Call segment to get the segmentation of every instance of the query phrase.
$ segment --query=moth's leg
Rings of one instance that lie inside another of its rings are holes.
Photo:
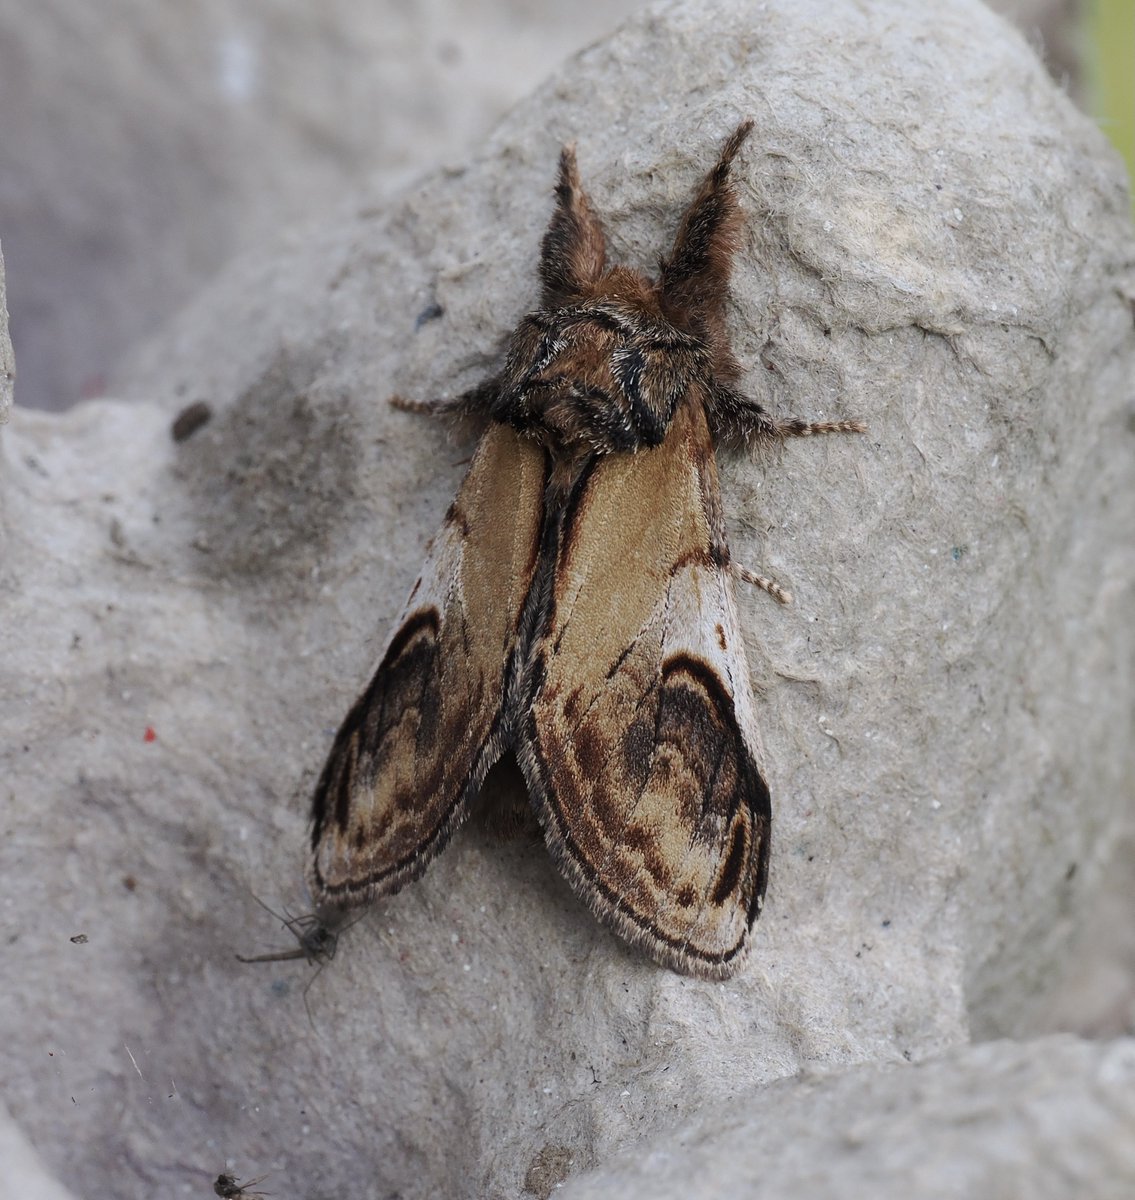
[[[757,402],[729,387],[719,384],[714,387],[711,398],[710,413],[715,433],[719,436],[748,443],[753,442],[768,444],[780,442],[790,437],[805,437],[831,433],[866,433],[866,425],[858,421],[809,422],[796,418],[778,419],[770,416]],[[774,581],[731,562],[730,568],[738,579],[764,590],[782,604],[791,604],[791,593]]]
[[[757,587],[766,592],[783,605],[788,605],[792,603],[792,594],[774,580],[751,571],[731,561],[729,570],[741,581]]]
[[[593,212],[580,182],[574,145],[567,145],[561,152],[558,181],[555,190],[557,206],[542,243],[540,274],[543,285],[543,308],[555,308],[579,296],[598,281],[605,269],[605,240],[602,225]]]
[[[670,257],[661,264],[660,282],[666,302],[689,315],[712,321],[723,309],[732,258],[736,248],[740,212],[735,189],[730,180],[731,163],[753,127],[752,120],[741,123],[725,144],[718,161],[705,178],[697,194],[682,217]]]
[[[487,414],[498,395],[500,384],[499,377],[494,376],[455,397],[449,399],[424,401],[408,398],[397,394],[390,397],[389,402],[393,407],[409,412],[447,417],[467,417]]]
[[[806,437],[831,433],[867,433],[867,427],[863,422],[851,420],[828,422],[806,422],[796,417],[772,421],[776,436],[781,438],[796,437]]]
[[[710,413],[715,434],[726,439],[746,442],[770,443],[779,442],[791,437],[806,437],[832,433],[866,433],[866,424],[856,420],[816,422],[808,422],[798,418],[773,418],[755,401],[726,385],[718,384],[711,390]]]

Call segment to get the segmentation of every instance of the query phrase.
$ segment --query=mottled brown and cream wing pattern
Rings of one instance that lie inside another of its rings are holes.
[[[518,715],[517,750],[553,856],[570,883],[601,920],[668,967],[712,978],[730,976],[742,963],[766,884],[770,825],[769,792],[762,777],[751,687],[737,615],[712,441],[703,406],[692,399],[679,408],[664,444],[635,454],[600,456],[578,477],[562,509],[550,605],[527,658],[526,710]]]
[[[530,587],[538,556],[545,471],[545,452],[507,426],[494,423],[484,435],[373,678],[344,719],[314,793],[307,877],[317,906],[361,903],[396,890],[419,876],[457,828],[491,765],[511,740],[504,703],[521,610]]]

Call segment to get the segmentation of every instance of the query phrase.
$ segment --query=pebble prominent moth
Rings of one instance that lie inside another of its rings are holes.
[[[713,448],[717,437],[768,443],[821,433],[864,431],[860,423],[777,420],[734,387],[741,372],[726,335],[725,300],[742,217],[730,168],[753,123],[745,122],[733,133],[681,219],[672,251],[655,280],[622,265],[607,266],[603,229],[580,185],[573,147],[562,151],[554,212],[541,248],[541,306],[519,322],[501,372],[450,402],[400,404],[417,411],[483,414],[490,421],[373,678],[345,718],[314,792],[307,878],[319,909],[362,904],[418,878],[460,825],[488,770],[504,751],[514,749],[553,859],[575,892],[618,934],[673,970],[717,980],[732,975],[743,962],[766,887],[771,803],[762,774],[752,692],[733,592],[735,576],[788,600],[778,585],[731,563]]]

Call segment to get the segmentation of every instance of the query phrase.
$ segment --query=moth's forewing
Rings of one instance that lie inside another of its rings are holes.
[[[564,510],[548,622],[531,650],[528,708],[519,718],[518,753],[553,856],[575,890],[606,923],[668,967],[713,978],[731,975],[743,960],[767,878],[770,817],[769,794],[761,774],[751,688],[734,599],[712,441],[700,402],[682,405],[662,446],[651,450],[600,457],[581,478]]]
[[[545,468],[543,451],[507,426],[495,424],[485,433],[374,677],[343,722],[314,793],[308,883],[318,904],[358,903],[395,890],[420,875],[461,822],[486,773],[503,749],[503,696],[522,605],[529,590],[537,558]]]

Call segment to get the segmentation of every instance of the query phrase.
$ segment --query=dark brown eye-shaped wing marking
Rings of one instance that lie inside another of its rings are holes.
[[[492,425],[483,438],[374,677],[343,722],[314,793],[308,881],[317,905],[358,903],[394,891],[419,876],[461,822],[488,769],[511,739],[502,715],[503,698],[522,605],[529,590],[537,558],[545,471],[543,451],[506,426]]]
[[[530,656],[529,709],[519,718],[518,753],[553,856],[575,890],[606,923],[668,967],[712,978],[725,978],[741,966],[767,878],[770,812],[768,791],[761,775],[751,689],[732,589],[712,442],[701,404],[689,401],[679,409],[665,442],[655,449],[602,457],[581,478],[563,511],[551,608]]]

